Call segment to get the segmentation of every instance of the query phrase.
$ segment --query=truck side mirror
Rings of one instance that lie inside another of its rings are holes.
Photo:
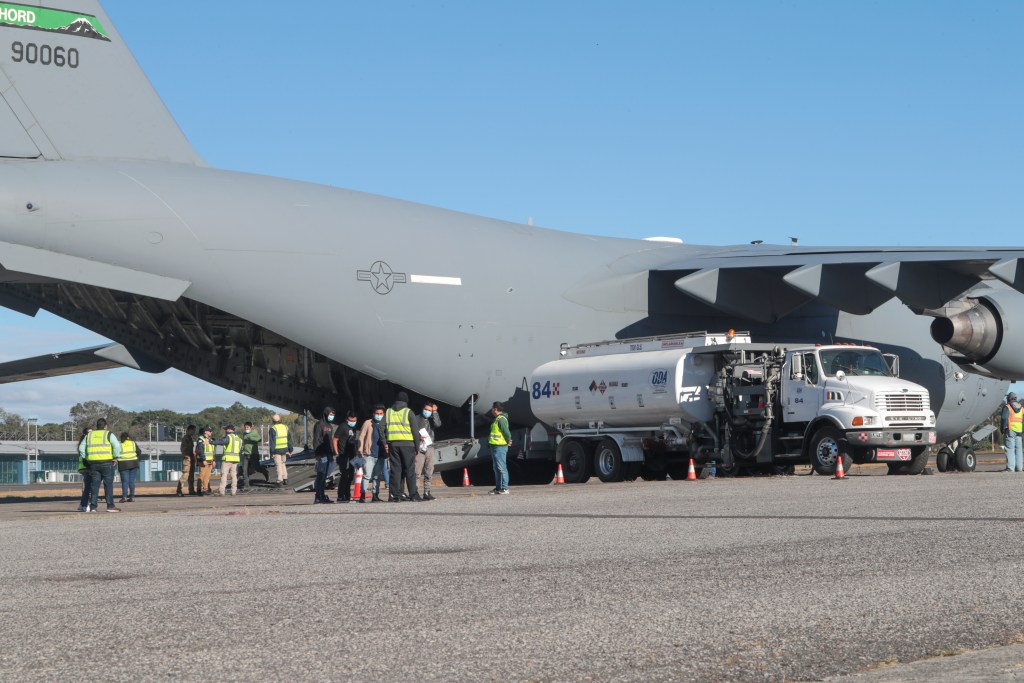
[[[798,380],[802,379],[803,377],[802,356],[795,354],[790,357],[790,373],[791,379]]]
[[[894,354],[883,354],[891,373],[895,377],[900,377],[900,364],[898,355]]]

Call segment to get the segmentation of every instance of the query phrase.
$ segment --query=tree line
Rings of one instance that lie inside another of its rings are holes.
[[[84,428],[94,426],[98,418],[105,418],[111,431],[119,435],[125,431],[135,440],[154,440],[177,441],[186,426],[191,424],[199,428],[210,426],[216,435],[220,435],[222,426],[232,424],[240,431],[245,422],[251,422],[255,425],[269,425],[275,411],[266,408],[246,406],[238,401],[227,407],[217,406],[205,408],[197,413],[179,413],[168,409],[137,411],[130,411],[96,400],[76,404],[69,410],[68,421],[33,425],[29,430],[26,418],[0,408],[0,440],[14,441],[31,440],[45,441],[78,440]],[[294,431],[293,443],[302,443],[302,416],[298,414],[281,412],[282,422]],[[158,436],[157,424],[161,428]]]

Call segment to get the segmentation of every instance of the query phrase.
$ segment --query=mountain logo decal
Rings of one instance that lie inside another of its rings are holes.
[[[111,40],[106,30],[95,16],[76,12],[5,2],[0,2],[0,28],[9,27],[35,30],[53,33],[60,33],[110,42]]]

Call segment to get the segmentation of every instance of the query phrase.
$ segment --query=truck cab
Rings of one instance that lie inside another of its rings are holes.
[[[789,436],[801,436],[802,453],[816,470],[824,473],[832,471],[840,454],[846,454],[853,463],[880,462],[888,464],[894,473],[916,473],[922,471],[927,458],[926,451],[936,441],[935,420],[926,388],[898,378],[898,358],[884,355],[876,348],[849,344],[793,348],[788,351],[781,371],[780,403],[782,422],[780,428]]]

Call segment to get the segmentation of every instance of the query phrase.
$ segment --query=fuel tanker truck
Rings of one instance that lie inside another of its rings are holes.
[[[531,378],[531,410],[545,425],[551,444],[545,452],[538,428],[531,432],[539,455],[546,452],[562,465],[567,482],[586,482],[593,474],[607,482],[637,478],[656,479],[685,477],[691,458],[702,477],[715,467],[720,476],[748,469],[783,471],[808,462],[818,474],[833,474],[840,456],[846,468],[855,463],[886,463],[891,474],[922,473],[928,458],[928,447],[936,442],[935,419],[925,387],[898,378],[898,358],[868,346],[849,344],[785,347],[751,341],[750,333],[723,333],[702,332],[564,346],[558,359],[537,367]]]

